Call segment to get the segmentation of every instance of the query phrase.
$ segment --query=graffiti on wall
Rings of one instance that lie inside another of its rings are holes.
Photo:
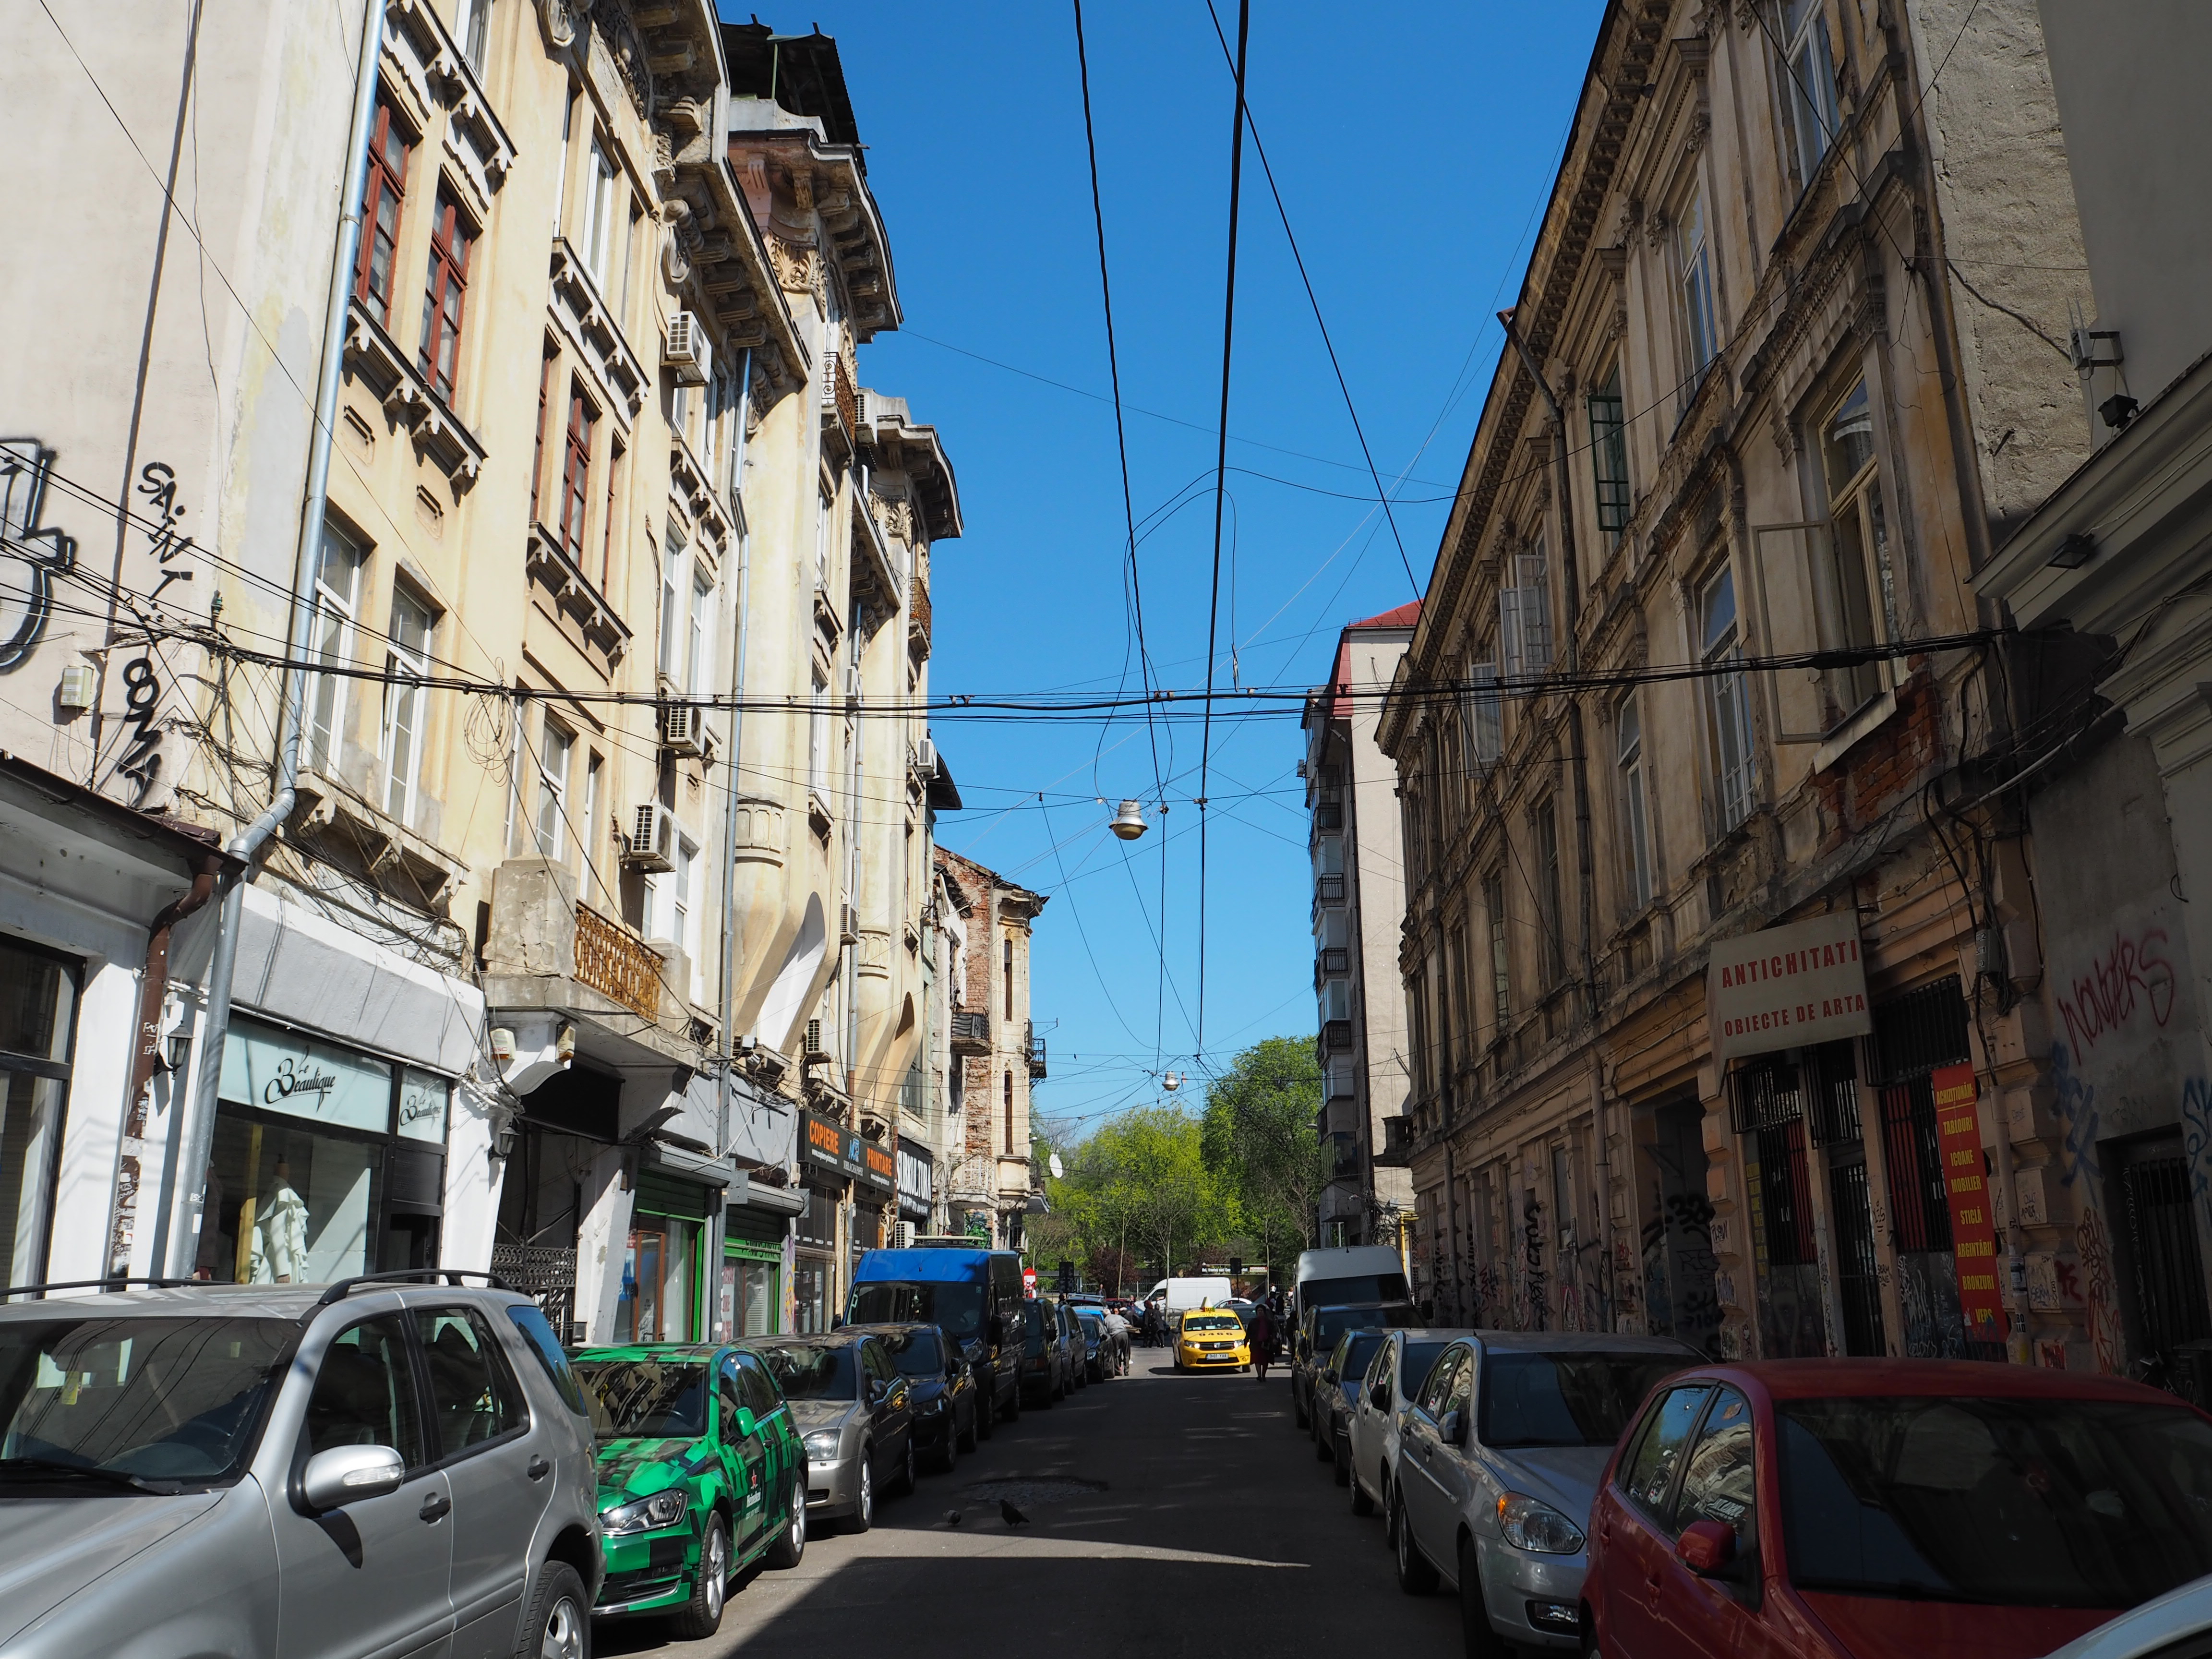
[[[2204,1078],[2195,1077],[2185,1079],[2181,1091],[2180,1113],[2191,1204],[2200,1239],[2212,1239],[2212,1091]]]
[[[1523,1269],[1516,1301],[1517,1325],[1520,1329],[1536,1331],[1548,1328],[1550,1315],[1549,1297],[1544,1266],[1542,1218],[1545,1207],[1532,1192],[1528,1197],[1523,1212],[1522,1243]]]
[[[2085,1319],[2098,1371],[2106,1375],[2119,1375],[2124,1365],[2124,1335],[2108,1237],[2100,1204],[2085,1202],[2076,1230],[2076,1244],[2081,1269]]]
[[[2061,1182],[2070,1188],[2083,1176],[2093,1197],[2102,1174],[2097,1147],[2100,1116],[2095,1089],[2080,1073],[2066,1043],[2059,1041],[2051,1047],[2051,1072],[2055,1103],[2064,1122],[2060,1162]]]
[[[146,807],[162,780],[167,725],[162,712],[168,690],[149,638],[146,647],[124,661],[120,672],[125,707],[117,717],[118,742],[108,773],[110,780],[126,779],[133,790],[133,805]],[[160,575],[134,607],[147,622],[146,607],[156,604],[173,584],[195,580],[191,560],[197,552],[193,538],[180,530],[188,508],[178,499],[176,476],[169,464],[155,459],[143,465],[134,488],[143,503],[134,519]]]
[[[0,672],[12,672],[30,658],[43,635],[52,612],[54,580],[76,567],[76,538],[45,522],[47,488],[57,455],[34,438],[0,438],[0,558],[7,568],[0,578]]]
[[[2132,936],[2117,933],[2110,946],[2081,974],[2070,979],[2056,1000],[2076,1054],[2086,1057],[2100,1039],[2128,1025],[2140,1013],[2148,1012],[2157,1026],[2164,1029],[2172,1015],[2177,978],[2167,955],[2168,936],[2164,927],[2150,927]]]

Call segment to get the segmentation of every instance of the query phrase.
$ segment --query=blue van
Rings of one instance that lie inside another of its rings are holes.
[[[977,1399],[990,1407],[978,1412],[978,1433],[988,1437],[994,1417],[1011,1422],[1020,1412],[1019,1372],[1024,1336],[1024,1283],[1021,1257],[1015,1252],[958,1247],[871,1249],[857,1263],[845,1318],[850,1324],[930,1323],[943,1328],[976,1379]]]

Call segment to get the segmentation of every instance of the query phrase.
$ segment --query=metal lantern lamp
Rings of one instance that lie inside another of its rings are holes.
[[[1109,825],[1114,835],[1126,841],[1133,841],[1143,836],[1148,827],[1142,815],[1139,800],[1126,798],[1120,804],[1118,811]]]

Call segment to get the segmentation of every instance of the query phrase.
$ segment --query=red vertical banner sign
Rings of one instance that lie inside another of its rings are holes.
[[[1960,1064],[1936,1069],[1930,1078],[1938,1130],[1938,1146],[1951,1218],[1955,1269],[1966,1332],[1972,1340],[2002,1343],[2005,1338],[1997,1279],[1995,1237],[1977,1109],[1978,1089],[1972,1065]]]

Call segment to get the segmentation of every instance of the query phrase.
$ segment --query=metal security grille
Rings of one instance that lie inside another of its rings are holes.
[[[1855,1357],[1881,1356],[1887,1352],[1869,1198],[1867,1168],[1862,1153],[1831,1164],[1830,1186],[1838,1254],[1838,1288],[1844,1321],[1846,1352]]]
[[[1941,1066],[1970,1062],[1967,1012],[1958,977],[1953,975],[1876,1006],[1869,1047],[1873,1084],[1880,1092],[1883,1145],[1898,1249],[1904,1251],[1950,1250],[1954,1242],[1940,1157],[1931,1076]]]
[[[572,1329],[577,1252],[572,1248],[556,1248],[503,1243],[495,1243],[490,1260],[490,1271],[513,1289],[531,1297],[564,1340],[582,1339]]]
[[[1874,1032],[1870,1040],[1872,1075],[1869,1080],[1878,1087],[1924,1077],[1941,1066],[1970,1061],[1967,1012],[1959,978],[1954,975],[1877,1006],[1873,1012]]]
[[[2189,1174],[2185,1158],[2179,1155],[2139,1160],[2123,1170],[2122,1179],[2136,1273],[2137,1310],[2146,1350],[2168,1356],[2179,1343],[2212,1335],[2202,1269],[2191,1217]]]
[[[1863,1137],[1858,1099],[1856,1044],[1847,1038],[1806,1049],[1803,1055],[1803,1086],[1808,1100],[1813,1140],[1817,1146],[1856,1145]]]
[[[1755,1131],[1754,1138],[1760,1169],[1765,1229],[1769,1263],[1778,1266],[1811,1264],[1816,1261],[1806,1145],[1802,1119],[1794,1117],[1784,1123]]]

